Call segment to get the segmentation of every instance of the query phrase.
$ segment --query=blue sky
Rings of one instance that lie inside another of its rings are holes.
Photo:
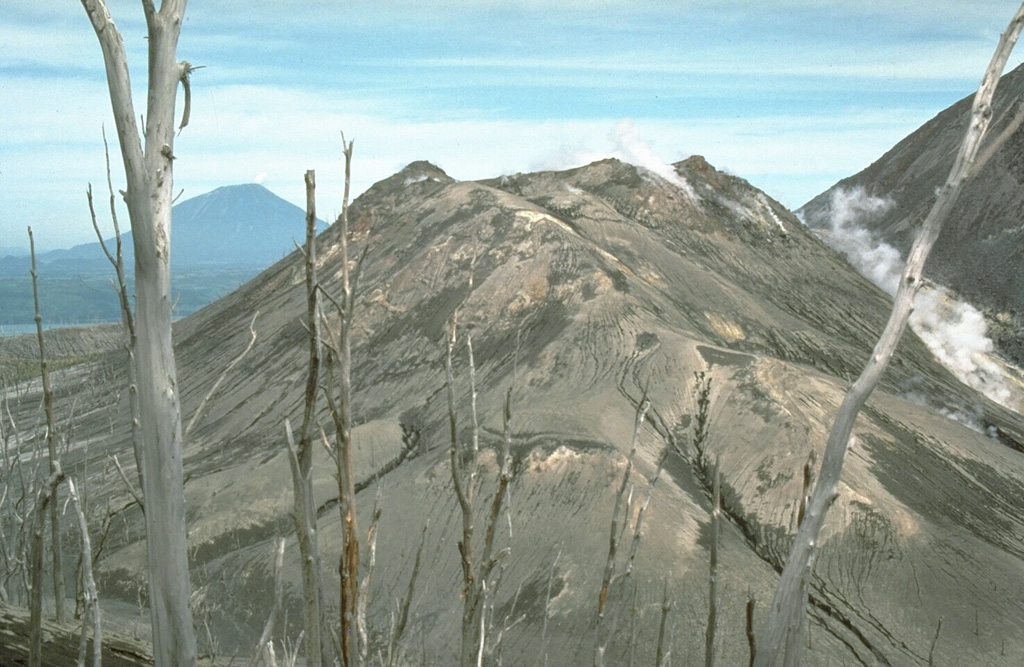
[[[355,194],[414,160],[429,159],[458,179],[484,178],[520,171],[571,167],[611,155],[634,161],[655,158],[668,163],[699,153],[716,166],[742,176],[794,209],[839,179],[865,167],[905,135],[956,100],[973,91],[1016,4],[1007,0],[709,1],[550,0],[406,1],[192,0],[179,43],[179,57],[206,67],[193,74],[193,119],[176,143],[176,186],[189,198],[222,185],[258,181],[295,204],[303,204],[303,171],[317,169],[319,211],[327,217],[340,210],[343,167],[339,130],[355,140],[353,188]],[[25,226],[31,223],[41,248],[63,247],[93,239],[84,196],[87,183],[104,184],[101,126],[114,138],[100,49],[80,3],[68,0],[4,3],[0,35],[0,247],[27,246]],[[107,0],[128,49],[138,110],[144,109],[145,30],[139,1]],[[115,186],[124,181],[118,160],[114,169]]]

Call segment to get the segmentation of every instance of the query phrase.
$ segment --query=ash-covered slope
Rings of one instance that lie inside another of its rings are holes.
[[[481,476],[493,478],[504,394],[511,387],[516,478],[498,546],[510,548],[494,598],[492,639],[507,625],[499,651],[512,664],[584,664],[593,660],[595,616],[614,496],[630,444],[636,405],[646,392],[652,415],[641,434],[633,498],[643,497],[669,439],[679,443],[654,491],[632,577],[612,592],[611,603],[621,619],[607,659],[619,665],[634,647],[641,662],[653,661],[663,585],[677,604],[669,618],[674,656],[702,655],[706,614],[710,503],[705,475],[690,441],[694,372],[705,371],[712,380],[707,458],[721,457],[726,513],[719,567],[721,664],[746,664],[744,613],[748,592],[767,605],[793,531],[803,464],[822,444],[846,385],[865,361],[888,314],[889,300],[766,194],[694,157],[678,164],[674,181],[611,159],[565,172],[520,174],[484,182],[455,182],[432,164],[416,163],[370,189],[350,208],[355,246],[368,245],[353,333],[353,371],[360,511],[365,529],[377,484],[385,490],[369,617],[375,641],[384,643],[396,601],[405,596],[420,535],[426,536],[410,622],[403,641],[412,664],[452,664],[460,618],[459,519],[449,477],[444,368],[444,331],[457,309],[461,335],[455,364],[460,438],[471,437],[465,336],[473,335],[482,433]],[[939,664],[1019,664],[1024,652],[1024,529],[1024,421],[956,382],[911,334],[857,425],[854,444],[814,574],[807,664],[926,664],[936,624],[945,619],[936,652]],[[305,371],[304,290],[301,258],[294,253],[230,296],[179,324],[175,334],[186,424],[227,365],[246,347],[253,313],[258,339],[198,417],[185,453],[186,494],[197,614],[213,628],[223,651],[253,645],[269,607],[271,539],[292,533],[290,477],[283,442],[283,419],[300,420]],[[144,561],[140,521],[135,508],[126,511],[126,529],[112,532],[99,568],[106,593],[134,601]],[[334,596],[340,535],[330,465],[319,451],[316,474],[328,599]],[[129,450],[126,424],[109,433],[105,412],[78,408],[87,415],[75,433],[91,440],[89,456]],[[319,274],[327,292],[339,290],[339,229],[321,235]],[[287,552],[290,618],[300,618],[297,551],[292,537]],[[124,503],[123,483],[113,476],[92,480],[92,494]],[[985,435],[938,413],[971,413]],[[479,497],[485,505],[493,487],[485,482]]]
[[[924,274],[937,282],[950,287],[995,318],[997,343],[1020,363],[1024,362],[1024,257],[1024,126],[1024,64],[1001,78],[993,102],[993,121],[979,155],[975,173],[969,178],[931,253]],[[834,192],[862,189],[866,195],[886,202],[861,221],[880,239],[896,247],[905,256],[916,233],[935,200],[935,192],[946,180],[966,130],[973,94],[946,109],[903,140],[863,171],[843,180],[805,204],[802,210],[809,226],[829,227]]]

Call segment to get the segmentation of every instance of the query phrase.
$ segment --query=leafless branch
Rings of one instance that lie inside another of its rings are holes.
[[[113,461],[118,472],[127,489],[142,511],[145,512],[145,507],[144,500],[129,480],[116,455],[113,455]]]
[[[628,488],[639,440],[639,435],[650,405],[649,401],[645,397],[637,410],[630,452],[627,458],[626,465],[621,483],[617,493],[611,521],[608,556],[606,562],[598,603],[598,620],[604,617],[609,589],[615,570],[617,548],[621,531],[620,520],[624,523],[628,520],[628,516],[623,516],[623,503]]]
[[[397,621],[392,631],[388,649],[387,667],[395,667],[400,656],[399,645],[406,629],[417,580],[419,574],[422,555],[429,522],[426,522],[422,530],[420,543],[415,556],[406,594],[401,604]]]
[[[75,507],[82,543],[82,562],[85,593],[85,602],[88,612],[83,618],[78,661],[79,667],[84,667],[86,657],[88,618],[91,618],[93,630],[93,667],[100,667],[102,659],[102,640],[101,615],[96,584],[93,575],[93,562],[90,539],[86,520],[73,479],[67,478],[69,494]]]
[[[46,420],[46,441],[49,458],[49,471],[52,476],[59,467],[56,438],[56,425],[53,409],[53,398],[48,370],[48,363],[46,358],[38,289],[38,278],[32,230],[29,226],[28,233],[30,242],[31,270],[35,311],[35,317],[43,394],[44,409]],[[55,598],[56,618],[59,624],[66,622],[65,584],[62,560],[59,517],[57,504],[55,499],[50,507],[51,511],[51,541],[53,588]]]
[[[198,420],[202,415],[208,401],[216,392],[226,377],[236,365],[242,361],[255,345],[257,338],[257,332],[255,328],[255,323],[260,311],[256,310],[253,315],[250,325],[250,339],[245,349],[234,359],[227,366],[204,397],[200,403],[188,424],[185,430],[184,435],[187,439]]]
[[[126,336],[126,362],[129,384],[129,403],[133,449],[140,486],[144,488],[143,477],[144,472],[142,444],[139,433],[140,420],[138,399],[137,370],[135,360],[136,337],[134,316],[132,312],[125,274],[122,239],[116,211],[116,204],[111,174],[109,148],[104,128],[102,132],[111,221],[114,229],[115,250],[113,257],[107,248],[97,224],[92,202],[90,185],[88,196],[91,217],[94,229],[104,252],[114,268],[117,281],[116,285],[123,325]]]
[[[255,647],[253,655],[248,663],[250,667],[255,666],[265,653],[269,662],[273,662],[272,651],[272,638],[275,624],[282,605],[283,591],[283,582],[282,571],[285,542],[285,538],[277,538],[275,542],[274,557],[274,600],[272,610],[268,617],[261,635]]]
[[[359,594],[357,605],[356,627],[359,638],[359,652],[361,662],[365,664],[368,656],[369,644],[366,620],[366,611],[369,595],[369,589],[375,565],[378,524],[382,511],[381,502],[383,495],[383,487],[378,485],[375,501],[374,509],[366,540],[368,556],[367,561],[367,571],[359,587]]]
[[[930,646],[928,658],[928,665],[931,667],[935,664],[934,659],[935,650],[940,634],[943,620],[940,616],[936,629],[935,634],[931,643]]]
[[[549,614],[549,607],[551,599],[551,591],[556,567],[562,551],[561,546],[552,563],[547,585],[544,609],[544,616],[540,643],[545,667],[547,664],[547,633]]]
[[[194,66],[187,61],[181,61],[180,66],[181,72],[180,77],[180,81],[183,87],[184,94],[183,111],[182,119],[178,128],[178,135],[188,125],[190,117],[191,105],[191,94],[190,79],[191,75],[195,70],[204,68],[206,66]]]

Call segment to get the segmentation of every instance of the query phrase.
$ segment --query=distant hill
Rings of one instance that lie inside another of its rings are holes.
[[[295,240],[304,237],[304,210],[284,200],[257,183],[222,187],[179,203],[173,209],[172,244],[172,278],[178,316],[184,316],[225,295],[293,250]],[[37,257],[44,320],[72,323],[87,323],[117,320],[120,316],[109,283],[113,272],[100,246],[97,242],[41,253]],[[31,323],[33,316],[29,257],[8,255],[0,260],[0,324]],[[126,218],[121,221],[126,270],[131,274],[134,267],[132,238]],[[106,244],[113,251],[114,243],[111,237]]]
[[[980,152],[974,174],[966,181],[953,210],[936,243],[925,268],[926,276],[957,291],[973,304],[986,310],[993,320],[994,336],[999,347],[1019,363],[1024,363],[1024,191],[1024,64],[1002,77],[993,100],[993,121]],[[973,93],[938,114],[862,171],[839,182],[801,208],[808,226],[828,228],[833,217],[837,193],[858,193],[860,202],[876,202],[871,213],[860,216],[860,223],[879,240],[891,244],[905,257],[918,228],[936,199],[936,191],[946,180],[966,129],[973,98]]]

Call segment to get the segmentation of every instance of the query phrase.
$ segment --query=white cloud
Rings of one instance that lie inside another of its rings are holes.
[[[633,162],[669,163],[700,152],[714,165],[737,173],[792,207],[800,204],[844,175],[860,169],[914,126],[895,127],[889,114],[870,111],[818,116],[772,116],[742,120],[708,117],[680,122],[674,119],[635,119],[630,131],[616,118],[542,120],[447,116],[432,121],[386,112],[383,99],[351,96],[340,100],[317,91],[269,85],[195,86],[191,123],[175,141],[175,181],[188,198],[223,185],[253,181],[253,175],[267,171],[264,185],[297,205],[304,206],[303,172],[315,167],[323,210],[339,209],[344,174],[339,131],[354,139],[353,195],[418,159],[431,160],[459,179],[487,178],[513,172],[572,167],[614,155]],[[102,184],[104,177],[100,128],[105,123],[113,154],[115,188],[123,179],[104,82],[65,79],[56,87],[24,79],[5,97],[7,130],[0,137],[0,237],[21,239],[27,217],[52,247],[91,241],[92,234],[82,196],[87,182]]]
[[[1004,20],[992,0],[901,5],[892,3],[791,0],[752,10],[741,3],[604,0],[582,11],[570,0],[404,1],[334,3],[293,0],[255,0],[242,21],[226,0],[209,0],[188,8],[179,55],[208,66],[193,77],[193,121],[176,143],[176,181],[189,197],[224,184],[246,182],[266,170],[265,185],[301,205],[303,171],[316,166],[323,191],[341,191],[340,128],[357,138],[354,193],[418,158],[434,161],[458,178],[478,178],[548,166],[578,165],[611,154],[661,168],[694,152],[763,188],[789,206],[797,206],[841,177],[860,169],[937,111],[933,89],[958,90],[957,77],[976,82]],[[38,227],[42,243],[61,245],[92,240],[81,196],[86,183],[104,180],[99,129],[103,122],[116,149],[99,47],[83,11],[54,0],[6,5],[0,29],[0,219],[0,241],[21,237],[26,220]],[[138,3],[123,1],[111,7],[129,51],[138,115],[144,113],[145,29]],[[585,89],[589,106],[544,105],[547,92]],[[828,95],[863,90],[875,95],[870,102],[842,106]],[[775,89],[781,84],[801,98],[811,89],[824,104],[791,103]],[[627,114],[637,132],[609,140],[609,131]],[[504,40],[477,39],[480,26],[501,27]],[[586,40],[549,39],[564,33],[566,20]],[[365,50],[349,46],[380,42],[389,48]],[[868,22],[879,27],[884,37],[862,28]],[[882,107],[878,90],[889,91]]]

